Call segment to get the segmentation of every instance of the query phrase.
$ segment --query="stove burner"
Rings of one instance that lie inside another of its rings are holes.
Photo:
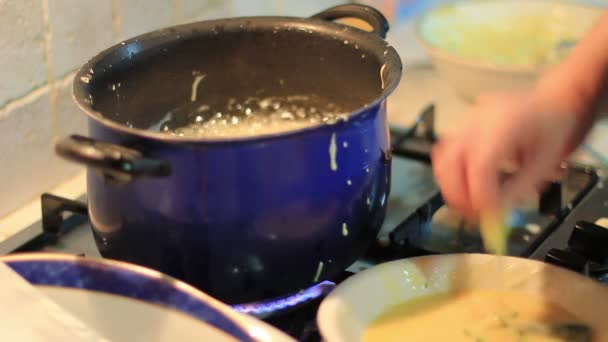
[[[86,203],[67,199],[46,193],[41,196],[42,220],[42,225],[44,233],[54,236],[58,236],[61,232],[61,228],[64,222],[64,214],[67,213],[78,214],[76,215],[71,215],[69,219],[77,219],[80,215],[80,217],[88,215],[88,207]]]
[[[399,132],[395,129],[391,129],[391,140],[393,153],[402,157],[427,163],[431,163],[430,154],[433,145],[437,139],[434,127],[435,117],[435,105],[432,103],[426,107],[418,118],[413,126],[404,132]]]
[[[511,225],[517,229],[513,230],[509,242],[509,255],[530,256],[545,238],[554,231],[570,212],[598,181],[598,175],[592,170],[572,164],[563,164],[562,169],[564,175],[562,179],[549,183],[545,190],[540,194],[537,207],[532,211],[516,211],[513,215]],[[415,247],[438,253],[471,252],[485,252],[481,239],[476,229],[459,218],[455,218],[454,227],[449,227],[456,233],[438,239],[433,237],[434,216],[445,204],[440,192],[438,191],[424,202],[390,232],[389,239],[392,245],[407,248]],[[406,130],[391,129],[393,155],[424,163],[430,167],[432,148],[437,139],[434,127],[435,107],[431,102],[423,111],[412,127]]]
[[[549,184],[544,191],[539,201],[539,212],[545,215],[550,216],[556,217],[560,215],[563,207],[562,184],[560,181],[554,181]]]
[[[596,279],[604,283],[608,284],[608,229],[590,222],[584,221],[578,221],[571,234],[565,249],[558,249],[556,248],[549,250],[545,257],[545,261],[583,274]]]
[[[397,246],[406,246],[409,244],[413,244],[417,246],[421,246],[423,242],[429,238],[430,226],[432,220],[433,214],[442,207],[445,203],[440,193],[437,193],[420,207],[411,215],[395,228],[389,235],[391,243]]]
[[[608,256],[608,229],[605,228],[590,222],[581,221],[576,224],[568,242],[568,245],[572,251],[588,257],[591,261],[599,263],[606,263]]]

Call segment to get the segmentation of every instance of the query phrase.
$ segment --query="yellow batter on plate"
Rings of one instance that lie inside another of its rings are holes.
[[[548,328],[550,323],[573,323],[582,324],[578,319],[561,307],[542,298],[514,291],[496,290],[476,290],[464,292],[449,293],[420,297],[398,305],[383,314],[366,329],[363,342],[401,342],[405,341],[418,342],[436,341],[465,342],[518,341],[535,342],[565,341],[564,337],[550,334]]]

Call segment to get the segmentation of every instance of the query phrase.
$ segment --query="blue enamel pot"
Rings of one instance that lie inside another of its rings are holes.
[[[89,121],[89,137],[74,135],[61,140],[55,148],[61,156],[86,165],[89,212],[96,242],[102,256],[147,266],[187,282],[228,303],[239,303],[283,295],[336,276],[363,254],[376,235],[385,215],[390,183],[390,149],[385,98],[396,88],[402,74],[399,55],[383,39],[389,27],[384,17],[373,8],[352,4],[334,7],[309,18],[273,17],[246,17],[200,22],[155,31],[126,41],[105,50],[82,67],[74,81],[73,96]],[[348,114],[330,124],[319,124],[286,132],[228,139],[168,135],[158,128],[169,112],[174,125],[191,120],[189,107],[220,98],[251,96],[321,95],[347,110]],[[357,18],[371,30],[367,31],[335,22],[343,18]]]

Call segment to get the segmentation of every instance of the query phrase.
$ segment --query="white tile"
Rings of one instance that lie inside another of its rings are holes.
[[[0,85],[0,108],[9,100],[25,95],[29,90],[46,82],[47,76],[47,70],[44,55],[43,15],[41,1],[26,0],[0,0],[0,27],[2,27],[0,35],[0,46],[3,50],[0,54],[0,74],[2,78]]]
[[[88,135],[87,117],[78,107],[72,97],[72,87],[73,73],[61,80],[55,84],[57,94],[56,119],[53,134],[55,141],[73,134]],[[85,168],[79,164],[68,162],[53,154],[51,163],[55,166],[55,174],[64,179],[84,170]]]
[[[0,196],[0,217],[5,215],[38,196],[45,190],[58,183],[61,176],[57,174],[52,162],[53,158],[52,119],[48,89],[45,87],[29,95],[27,100],[18,107],[9,109],[7,113],[1,113],[0,120],[0,163],[0,185],[3,196]]]
[[[233,16],[233,0],[182,0],[182,17],[184,22],[191,22],[197,20],[206,20],[226,18]]]
[[[327,0],[311,0],[307,1],[291,0],[282,0],[277,2],[279,6],[277,14],[282,15],[300,17],[307,17],[313,15],[326,9],[337,5],[345,3],[349,3],[351,1]]]
[[[181,2],[182,13],[184,17],[196,17],[202,12],[206,10],[213,5],[225,3],[229,3],[231,1],[215,0],[177,0]]]
[[[234,0],[234,15],[241,16],[254,16],[275,15],[284,16],[307,17],[326,9],[342,3],[347,3],[350,1],[326,0],[311,0],[307,1],[293,0]]]
[[[226,12],[231,12],[233,4],[233,0],[180,0],[182,4],[182,16],[185,18],[194,18],[203,16],[207,13]]]
[[[56,83],[57,95],[57,107],[56,136],[61,137],[72,134],[87,134],[87,117],[79,108],[72,97],[72,88],[73,74],[70,75],[61,80]]]
[[[51,35],[52,60],[55,77],[60,77],[78,68],[92,57],[114,43],[115,37],[112,27],[112,1],[106,0],[55,0],[49,0],[49,20]]]
[[[173,1],[169,0],[122,0],[120,3],[120,17],[121,39],[127,39],[140,34],[171,25],[174,14],[175,7]],[[102,1],[110,1],[106,0],[99,0]]]
[[[277,15],[282,5],[283,0],[233,0],[233,11],[235,16],[256,16],[273,15]]]

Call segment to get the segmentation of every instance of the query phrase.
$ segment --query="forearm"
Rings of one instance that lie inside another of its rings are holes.
[[[577,88],[577,93],[579,93],[583,102],[586,103],[585,110],[597,115],[606,109],[608,89],[608,12],[607,10],[586,36],[582,39],[566,61],[564,65],[573,76],[573,81]]]
[[[588,33],[577,45],[572,51],[566,60],[544,76],[539,81],[537,90],[544,96],[551,97],[561,105],[561,109],[569,111],[583,119],[593,120],[598,113],[608,112],[608,10],[601,17]]]

